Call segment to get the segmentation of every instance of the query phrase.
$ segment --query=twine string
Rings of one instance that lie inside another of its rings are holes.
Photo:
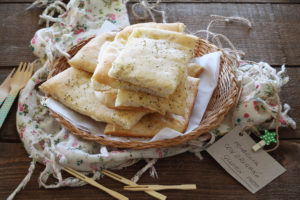
[[[242,50],[238,50],[236,48],[227,36],[223,35],[224,34],[215,33],[211,31],[210,30],[213,24],[217,23],[218,22],[223,22],[227,23],[231,22],[235,22],[244,24],[248,26],[248,28],[251,28],[252,26],[251,22],[248,19],[240,17],[233,17],[235,16],[228,17],[216,15],[210,15],[211,19],[206,29],[207,30],[196,30],[195,32],[187,31],[194,35],[198,35],[202,33],[206,33],[206,40],[210,40],[215,43],[218,47],[226,51],[229,56],[229,54],[234,55],[239,62],[241,59],[245,54]],[[226,48],[225,47],[224,49],[222,44],[221,39],[225,41],[230,47],[230,49]]]
[[[281,104],[279,96],[274,87],[273,85],[272,89],[276,99],[277,107],[277,113],[275,119],[275,126],[276,138],[277,142],[276,142],[275,146],[270,149],[267,149],[264,151],[269,152],[276,150],[279,146],[280,144],[279,135],[279,128],[280,120]],[[250,128],[255,132],[253,132],[258,138],[261,134],[255,126],[249,124],[245,126],[241,132],[243,132]],[[266,107],[267,110],[270,108]]]
[[[195,140],[190,140],[188,143],[190,147],[189,152],[193,153],[195,156],[201,160],[203,160],[203,158],[201,154],[201,152],[207,148],[209,146],[215,142],[216,136],[212,131],[208,131],[210,132],[205,133]]]
[[[234,16],[228,17],[217,15],[211,15],[211,20],[208,25],[206,30],[209,31],[211,27],[211,25],[217,22],[223,22],[227,23],[232,22],[236,22],[246,24],[250,29],[252,26],[251,22],[247,19],[242,17],[238,17]],[[209,40],[209,35],[207,32],[206,40]]]
[[[279,146],[280,141],[279,138],[279,126],[280,120],[281,104],[280,99],[278,93],[275,89],[273,85],[272,89],[273,93],[275,96],[277,104],[277,115],[275,119],[276,120],[275,123],[276,139],[277,140],[276,145],[272,148],[265,151],[270,152],[276,150]]]
[[[60,23],[61,22],[60,18],[56,17],[53,17],[56,12],[60,14],[60,15],[66,12],[67,8],[67,5],[64,3],[58,0],[55,1],[46,7],[46,8],[42,13],[42,15],[40,15],[40,19],[39,24],[43,24],[44,20],[46,23],[46,27],[49,27],[51,21],[52,22],[56,22]]]
[[[137,172],[131,180],[136,183],[137,183],[137,182],[144,173],[150,168],[153,170],[154,166],[154,165],[157,161],[159,159],[155,158],[153,159],[148,159],[146,160],[147,164],[140,170]],[[153,171],[154,174],[153,176],[155,176],[155,171],[154,173]],[[156,175],[157,177],[157,174]]]
[[[258,137],[261,135],[258,129],[254,126],[250,124],[247,124],[242,130],[241,132],[242,134],[246,132],[246,130],[251,129],[252,129],[253,132],[250,133],[253,133]]]
[[[28,167],[28,172],[27,174],[15,190],[11,193],[7,199],[8,200],[13,200],[13,199],[18,192],[26,186],[30,179],[34,171],[36,163],[35,159],[34,158],[31,162],[29,169]]]
[[[243,76],[241,80],[238,84],[239,90],[239,91],[237,99],[233,107],[231,112],[234,113],[234,112],[237,108],[237,106],[240,100],[242,93],[242,88]],[[236,126],[235,125],[235,119],[234,115],[232,115],[231,122],[232,127]]]
[[[138,0],[140,1],[132,5],[131,10],[133,15],[138,19],[143,20],[148,18],[150,14],[151,19],[153,22],[157,22],[156,17],[155,19],[154,12],[155,12],[160,14],[162,18],[162,22],[165,23],[166,23],[166,20],[165,11],[156,9],[156,7],[160,4],[161,0],[156,0],[156,2],[152,4],[149,4],[147,0]],[[141,8],[142,12],[143,12],[142,15],[137,13],[136,10],[137,7]],[[127,0],[126,3],[128,2]]]

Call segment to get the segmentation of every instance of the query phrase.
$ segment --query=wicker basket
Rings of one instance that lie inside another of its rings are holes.
[[[171,139],[149,142],[132,141],[128,142],[112,141],[99,136],[95,136],[87,132],[78,129],[69,122],[59,115],[52,111],[52,115],[59,120],[64,127],[75,135],[80,136],[81,138],[99,143],[103,145],[121,148],[143,149],[148,148],[157,148],[177,145],[196,138],[205,133],[211,130],[221,123],[225,115],[235,103],[238,95],[238,87],[234,71],[232,70],[233,62],[223,51],[221,58],[218,85],[213,94],[199,126],[189,133],[182,136]],[[195,48],[195,56],[197,57],[206,54],[218,51],[222,51],[214,45],[205,40],[199,39]],[[55,61],[50,70],[48,78],[50,78],[55,75],[70,67],[65,57],[60,57]],[[72,57],[86,44],[87,44],[91,38],[81,42],[71,48],[68,52]]]

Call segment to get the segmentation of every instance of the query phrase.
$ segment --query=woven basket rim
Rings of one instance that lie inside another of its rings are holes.
[[[62,125],[70,132],[86,140],[93,141],[106,146],[111,146],[120,148],[135,149],[159,148],[178,145],[193,139],[195,139],[203,134],[208,132],[220,124],[224,117],[235,104],[238,96],[238,86],[236,78],[236,75],[232,66],[233,64],[232,58],[227,55],[222,49],[220,49],[213,44],[206,40],[199,38],[196,48],[200,48],[200,54],[195,56],[203,55],[218,51],[222,51],[218,84],[211,98],[208,106],[198,127],[188,133],[187,134],[170,139],[148,142],[134,141],[124,142],[111,140],[98,136],[93,135],[90,133],[79,129],[74,126],[68,121],[50,109],[52,116],[59,120]],[[48,79],[70,67],[65,57],[61,56],[54,62],[49,71]],[[210,103],[221,98],[220,89],[226,90],[226,95],[222,96],[221,106],[217,112],[211,116],[206,114],[210,111]],[[88,39],[80,42],[69,49],[68,53],[72,57],[86,44],[94,37]],[[223,78],[226,79],[225,84]],[[225,89],[221,88],[225,85]],[[201,54],[203,50],[203,54]],[[228,84],[226,84],[227,80]]]

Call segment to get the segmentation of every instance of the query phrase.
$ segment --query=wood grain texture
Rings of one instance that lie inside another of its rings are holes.
[[[289,104],[292,108],[289,114],[296,122],[298,124],[300,124],[300,103],[299,99],[300,89],[299,85],[300,81],[300,67],[288,67],[287,74],[290,78],[290,80],[287,85],[282,88],[280,96],[282,101],[280,102]],[[15,102],[3,126],[0,130],[0,141],[18,141],[19,137],[16,130],[16,124],[15,120],[16,118],[17,102]],[[280,137],[283,139],[287,139],[296,138],[300,139],[300,126],[295,130],[288,128],[280,128]],[[9,73],[11,69],[0,69],[0,82],[2,82]]]
[[[41,9],[37,9],[25,10],[31,4],[0,4],[0,47],[1,45],[0,54],[0,68],[4,66],[13,66],[18,65],[19,61],[24,61],[28,62],[34,60],[35,58],[31,51],[29,47],[31,38],[34,36],[35,31],[39,28],[38,23],[39,18],[38,17],[41,12]]]
[[[190,184],[192,183],[197,185],[197,190],[185,192],[181,191],[162,191],[161,193],[168,196],[168,199],[183,199],[196,200],[200,199],[215,200],[220,199],[224,200],[235,199],[250,199],[261,200],[269,199],[284,200],[286,199],[297,200],[300,194],[300,184],[299,173],[300,167],[298,159],[300,152],[300,141],[284,141],[276,152],[272,153],[273,157],[283,165],[288,171],[282,175],[254,195],[249,192],[245,189],[223,170],[208,154],[204,153],[204,160],[201,161],[190,153],[186,153],[169,158],[159,160],[155,166],[158,173],[159,179],[152,179],[147,171],[143,176],[139,182],[145,184]],[[1,143],[0,148],[1,152],[0,157],[0,199],[5,199],[25,176],[30,160],[21,144],[17,144]],[[107,200],[112,198],[100,191],[90,186],[85,186],[81,188],[64,188],[48,190],[38,187],[37,179],[44,166],[39,164],[33,176],[25,189],[15,199],[29,199],[33,200],[38,199],[72,199],[75,197],[82,200],[103,199]],[[130,193],[132,192],[122,190],[122,184],[108,178],[104,176],[100,183],[127,196],[131,199],[153,199],[142,192]],[[131,178],[138,170],[144,166],[145,162],[140,162],[128,168],[115,172],[127,178]]]
[[[0,3],[4,4],[8,4],[23,3],[31,3],[35,1],[33,0],[0,0]]]
[[[185,3],[191,3],[189,2],[196,3],[299,3],[299,1],[295,0],[161,0],[161,2],[168,2]],[[138,2],[138,0],[131,0],[128,2]],[[156,0],[147,0],[150,2],[156,2]],[[4,1],[9,1],[7,0],[1,0]],[[31,1],[29,0],[23,0],[26,1]],[[23,1],[21,0],[16,0],[19,1]]]
[[[209,21],[209,15],[214,14],[229,16],[241,16],[249,18],[253,23],[253,27],[250,31],[242,25],[218,23],[212,29],[212,31],[224,34],[235,44],[237,48],[243,50],[246,54],[245,59],[257,61],[265,61],[275,65],[279,65],[283,63],[290,65],[300,65],[300,43],[295,41],[300,33],[300,5],[278,4],[235,4],[205,3],[162,3],[160,7],[165,10],[168,17],[168,22],[180,21],[185,23],[190,30],[194,31],[200,29],[205,29]],[[17,65],[20,60],[30,61],[35,58],[28,47],[35,31],[39,28],[38,23],[38,16],[42,10],[34,9],[29,12],[24,10],[30,4],[3,4],[0,8],[0,23],[1,25],[0,34],[7,37],[0,37],[0,67],[6,66]],[[133,16],[130,9],[132,4],[128,4],[131,23],[137,23],[137,20],[133,20]]]
[[[161,2],[183,2],[187,3],[191,2],[204,3],[299,3],[299,1],[295,0],[161,0]],[[0,3],[29,3],[34,2],[34,0],[0,0]],[[130,0],[130,2],[137,2],[137,0]],[[155,2],[155,0],[149,0],[149,2]]]
[[[166,10],[167,22],[175,22],[179,21],[185,23],[190,31],[195,31],[201,29],[205,29],[209,22],[211,14],[226,16],[239,16],[247,18],[251,21],[253,25],[252,29],[248,29],[245,25],[234,23],[225,24],[224,22],[219,22],[212,26],[211,31],[226,35],[238,49],[243,50],[246,54],[245,59],[256,61],[265,61],[275,65],[279,65],[285,63],[289,65],[299,65],[300,61],[300,43],[296,41],[300,34],[300,5],[278,4],[244,4],[198,3],[190,3],[186,4],[182,3],[162,3],[159,9]],[[131,23],[136,23],[141,21],[139,20],[135,20],[133,15],[129,15]],[[132,4],[128,5],[129,10],[130,12]]]

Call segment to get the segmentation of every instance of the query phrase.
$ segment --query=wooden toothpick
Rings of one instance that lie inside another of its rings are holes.
[[[130,199],[117,192],[105,187],[102,185],[80,173],[71,168],[67,168],[69,167],[63,169],[65,170],[65,171],[78,178],[88,183],[93,186],[98,188],[107,193],[113,197],[119,200],[128,200]]]
[[[115,173],[108,170],[103,169],[101,172],[105,175],[113,179],[123,183],[130,186],[138,186],[138,184],[134,183],[134,182],[119,175]],[[151,196],[156,198],[160,200],[164,200],[168,197],[155,191],[148,190],[150,191],[144,191]]]

